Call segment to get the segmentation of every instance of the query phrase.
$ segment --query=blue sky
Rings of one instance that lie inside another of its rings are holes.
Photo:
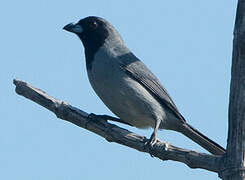
[[[18,1],[9,0],[1,2],[0,10],[1,28],[1,54],[0,79],[1,83],[0,104],[1,119],[0,124],[0,179],[21,180],[44,180],[105,179],[154,179],[158,178],[173,179],[183,178],[205,180],[218,179],[217,174],[198,169],[194,170],[181,163],[170,161],[163,162],[156,158],[152,158],[147,154],[113,143],[109,143],[100,137],[70,123],[57,119],[54,114],[26,99],[15,94],[12,79],[18,78],[28,82],[35,86],[44,90],[54,97],[61,99],[87,112],[112,115],[95,94],[90,86],[87,77],[82,44],[76,36],[61,29],[64,25],[90,15],[102,16],[114,25],[120,33],[128,46],[152,71],[157,76],[168,91],[182,113],[189,123],[209,137],[225,147],[227,138],[227,121],[232,45],[232,37],[237,1],[208,0],[204,1],[189,0],[181,1],[144,1],[134,0],[114,1],[110,0],[104,1],[95,0],[85,1],[73,0],[67,1],[49,0],[35,1],[28,0]],[[163,130],[158,132],[158,138],[181,147],[205,152],[202,148],[178,133]],[[119,125],[139,134],[149,137],[152,130],[140,130],[119,124]]]

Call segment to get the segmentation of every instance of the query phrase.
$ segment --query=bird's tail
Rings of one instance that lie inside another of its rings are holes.
[[[185,123],[184,122],[183,126],[180,131],[186,136],[198,144],[205,149],[211,153],[215,155],[223,155],[225,153],[225,149],[218,144],[207,137],[191,126],[189,124]]]

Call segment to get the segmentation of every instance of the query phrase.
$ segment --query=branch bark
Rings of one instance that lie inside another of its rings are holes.
[[[146,149],[145,143],[147,142],[147,138],[136,134],[125,129],[119,127],[113,124],[109,123],[103,119],[99,118],[95,118],[91,119],[88,113],[78,109],[79,108],[74,107],[63,101],[53,98],[43,91],[32,86],[27,83],[20,80],[14,80],[14,84],[16,85],[16,93],[35,102],[56,114],[58,118],[68,121],[78,126],[88,130],[97,134],[104,138],[109,142],[113,142],[127,146],[137,150],[143,152],[149,153],[149,149]],[[215,172],[220,172],[222,166],[223,160],[224,159],[220,156],[211,155],[203,153],[199,153],[195,151],[184,149],[174,146],[168,143],[164,142],[157,141],[150,151],[151,154],[158,158],[162,160],[172,160],[184,163],[191,168],[199,168]]]
[[[238,0],[237,12],[236,17],[234,32],[233,46],[232,63],[231,81],[230,92],[229,115],[228,145],[227,143],[227,155],[224,161],[224,169],[220,175],[223,180],[240,180],[245,179],[245,160],[244,162],[245,154],[245,0]]]

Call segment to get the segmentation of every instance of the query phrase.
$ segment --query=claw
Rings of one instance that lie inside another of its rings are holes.
[[[103,121],[107,121],[108,120],[104,118],[99,115],[93,114],[95,113],[90,113],[87,118],[88,119],[86,123],[85,124],[85,128],[87,129],[88,124],[92,121],[96,121],[94,120],[98,121],[99,119],[99,122],[103,123]]]
[[[145,144],[145,147],[148,151],[151,157],[155,157],[154,156],[152,153],[152,149],[154,145],[157,141],[156,135],[153,133],[150,138]]]
[[[87,118],[90,120],[95,120],[97,116],[96,114],[92,113],[90,113]]]

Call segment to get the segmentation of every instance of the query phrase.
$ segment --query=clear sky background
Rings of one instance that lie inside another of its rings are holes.
[[[232,37],[237,1],[208,0],[204,1],[190,0],[180,1],[151,1],[129,0],[117,1],[107,0],[101,1],[89,0],[85,1],[77,0],[64,1],[52,0],[43,0],[39,1],[27,0],[17,1],[9,0],[0,2],[1,38],[0,45],[1,51],[0,80],[1,84],[0,103],[0,179],[9,180],[73,180],[82,179],[86,180],[103,179],[114,180],[137,179],[141,180],[158,179],[188,179],[209,180],[218,179],[217,174],[199,169],[194,170],[181,163],[170,161],[162,161],[149,155],[114,143],[110,143],[96,135],[65,121],[57,119],[55,115],[38,105],[16,94],[11,80],[17,78],[26,81],[55,97],[63,100],[89,113],[106,114],[113,115],[94,93],[88,81],[82,44],[76,36],[62,30],[64,25],[90,15],[102,16],[114,25],[120,33],[128,46],[154,73],[169,92],[181,112],[189,123],[209,137],[225,147],[227,138],[227,121],[232,45]],[[170,142],[174,145],[203,152],[207,152],[179,133],[163,130],[158,133],[159,139]],[[139,134],[149,137],[153,130],[140,130],[119,124],[119,125]]]

